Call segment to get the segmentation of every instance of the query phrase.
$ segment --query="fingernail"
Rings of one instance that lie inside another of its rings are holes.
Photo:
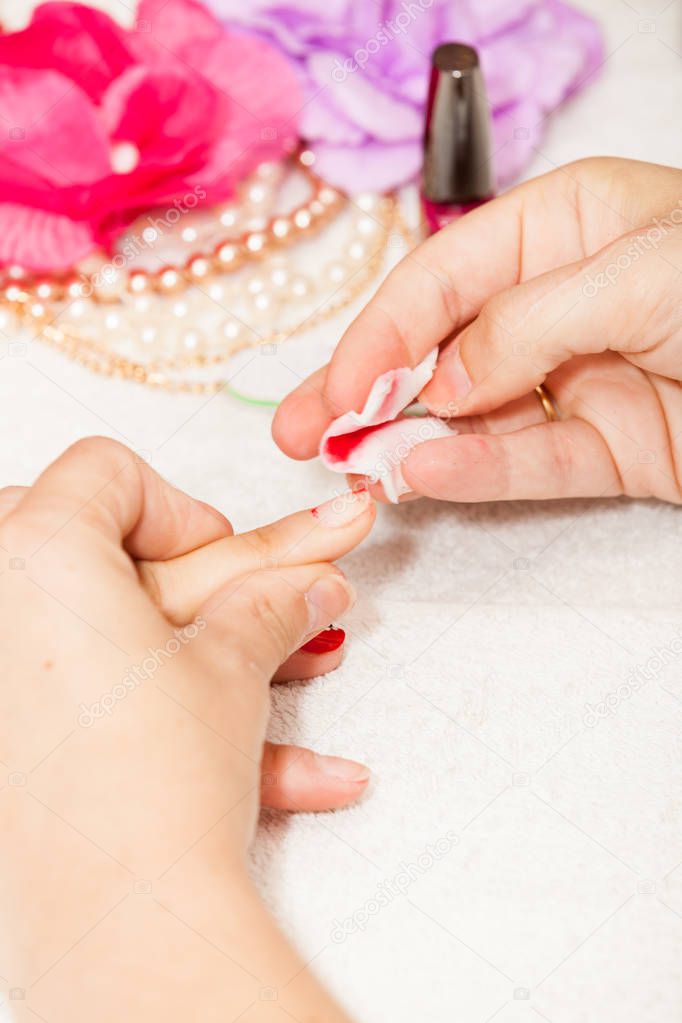
[[[323,504],[312,509],[311,513],[320,525],[333,528],[345,526],[360,516],[371,503],[371,498],[366,484],[360,483],[355,488],[335,497]]]
[[[330,653],[336,650],[344,643],[346,635],[344,629],[332,626],[316,635],[303,645],[299,650],[314,654]]]
[[[315,758],[317,767],[320,773],[328,777],[345,782],[364,782],[370,779],[370,771],[366,766],[357,762],[333,756],[327,756],[316,754]]]
[[[460,401],[466,397],[472,389],[472,382],[462,360],[458,341],[449,350],[437,368],[440,370],[441,377],[445,380],[448,391],[454,401]]]
[[[309,619],[307,632],[319,632],[327,628],[330,622],[344,613],[355,603],[356,596],[354,588],[339,571],[337,574],[319,579],[313,584],[306,594],[306,600],[308,605]]]

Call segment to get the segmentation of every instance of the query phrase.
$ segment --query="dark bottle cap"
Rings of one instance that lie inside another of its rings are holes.
[[[426,116],[424,141],[423,193],[433,203],[462,204],[490,197],[494,190],[491,150],[490,112],[483,78],[476,50],[468,45],[453,42],[441,45],[433,52]]]

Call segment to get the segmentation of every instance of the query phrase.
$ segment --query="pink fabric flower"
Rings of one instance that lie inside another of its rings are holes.
[[[77,3],[47,2],[36,9],[31,24],[23,31],[0,38],[0,263],[18,263],[31,269],[64,270],[99,246],[109,248],[115,237],[138,213],[151,207],[181,202],[192,193],[191,206],[224,200],[234,193],[235,184],[263,160],[276,160],[296,146],[300,90],[291,66],[269,43],[229,32],[197,0],[140,0],[136,28],[128,32],[103,13]]]

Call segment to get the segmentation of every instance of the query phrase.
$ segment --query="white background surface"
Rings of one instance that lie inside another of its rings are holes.
[[[383,510],[372,538],[344,564],[361,595],[350,621],[347,661],[332,677],[276,692],[272,735],[367,761],[375,773],[374,785],[362,804],[347,812],[297,818],[265,816],[254,852],[254,870],[269,902],[302,950],[362,1023],[549,1021],[553,1023],[673,1023],[682,1017],[682,821],[682,658],[675,659],[596,727],[585,726],[584,705],[602,700],[674,637],[682,625],[682,527],[679,509],[652,502],[603,501],[467,507],[421,503]],[[318,465],[290,463],[269,440],[269,415],[219,396],[210,400],[161,394],[93,376],[34,342],[27,356],[0,360],[4,440],[0,452],[0,484],[27,483],[68,444],[84,434],[107,433],[148,454],[154,466],[181,487],[221,508],[243,529],[321,499],[338,485]],[[600,80],[553,119],[529,174],[581,156],[605,153],[682,165],[682,35],[678,3],[595,0],[584,5],[604,23],[608,56]],[[335,942],[334,921],[346,921],[447,830],[459,836],[453,849],[369,919],[365,930]]]

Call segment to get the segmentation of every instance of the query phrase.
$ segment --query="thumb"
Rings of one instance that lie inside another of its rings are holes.
[[[551,371],[573,356],[598,353],[610,349],[631,357],[636,364],[665,374],[665,353],[646,354],[670,334],[682,258],[681,230],[671,221],[669,230],[658,223],[623,236],[590,257],[546,273],[499,293],[484,304],[478,317],[441,351],[435,374],[420,397],[430,410],[442,415],[455,416],[484,413],[532,391]]]
[[[264,683],[269,683],[279,666],[311,635],[325,629],[353,605],[355,598],[354,589],[340,570],[329,564],[323,563],[275,570],[261,570],[236,580],[219,590],[203,605],[198,616],[206,627],[197,642],[225,667],[233,669],[234,678],[243,678],[256,673]]]

